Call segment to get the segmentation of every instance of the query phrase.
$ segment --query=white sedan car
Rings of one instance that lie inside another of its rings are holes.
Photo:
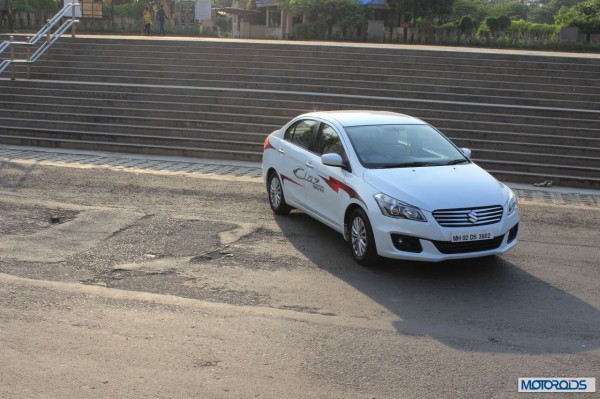
[[[272,211],[283,216],[294,207],[341,233],[350,244],[351,253],[360,264],[373,265],[382,257],[411,260],[436,261],[502,254],[516,245],[519,232],[519,217],[516,197],[510,189],[469,160],[470,150],[459,148],[432,126],[418,119],[397,113],[368,111],[333,111],[310,113],[298,116],[280,129],[273,132],[265,139],[262,170]]]

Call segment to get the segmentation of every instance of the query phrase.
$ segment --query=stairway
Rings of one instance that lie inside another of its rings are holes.
[[[32,67],[32,80],[26,80],[25,71],[16,70],[17,80],[10,81],[6,72],[0,78],[0,143],[243,160],[260,162],[264,137],[298,114],[314,110],[345,109],[380,109],[406,113],[420,118],[437,127],[458,145],[473,149],[473,160],[499,178],[508,181],[531,183],[549,179],[562,186],[600,188],[600,55],[533,54],[529,52],[480,52],[391,45],[364,45],[178,38],[98,37],[62,38],[42,60]]]

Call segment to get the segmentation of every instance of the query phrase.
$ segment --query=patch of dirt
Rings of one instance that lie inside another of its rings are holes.
[[[59,208],[48,208],[40,206],[26,205],[0,202],[0,220],[3,220],[0,224],[0,234],[5,235],[31,234],[53,226],[53,225],[67,222],[76,218],[79,213],[78,211],[70,210]]]

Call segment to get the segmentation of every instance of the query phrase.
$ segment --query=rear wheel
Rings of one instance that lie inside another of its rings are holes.
[[[268,191],[269,200],[271,208],[275,214],[282,215],[286,215],[290,212],[291,208],[290,206],[286,204],[282,186],[281,182],[276,172],[272,172],[269,176],[267,185]]]
[[[356,209],[351,215],[349,220],[350,230],[350,243],[352,255],[359,264],[366,266],[372,266],[379,262],[380,258],[377,253],[375,242],[370,222],[365,212],[361,209]]]

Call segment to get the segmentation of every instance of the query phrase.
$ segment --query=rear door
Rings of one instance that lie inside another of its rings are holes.
[[[291,125],[286,131],[284,137],[286,144],[284,150],[283,159],[281,164],[280,177],[283,185],[286,201],[295,207],[304,208],[306,200],[306,186],[310,184],[306,179],[307,162],[310,154],[308,149],[314,140],[317,121],[309,119],[302,119]]]
[[[311,184],[306,185],[307,200],[307,207],[313,212],[325,223],[339,231],[343,230],[343,216],[351,194],[346,184],[347,176],[352,174],[343,168],[324,165],[321,160],[321,155],[328,153],[335,153],[340,155],[345,162],[347,162],[346,150],[336,129],[325,123],[320,123],[314,146],[309,158],[307,173],[310,177]]]

